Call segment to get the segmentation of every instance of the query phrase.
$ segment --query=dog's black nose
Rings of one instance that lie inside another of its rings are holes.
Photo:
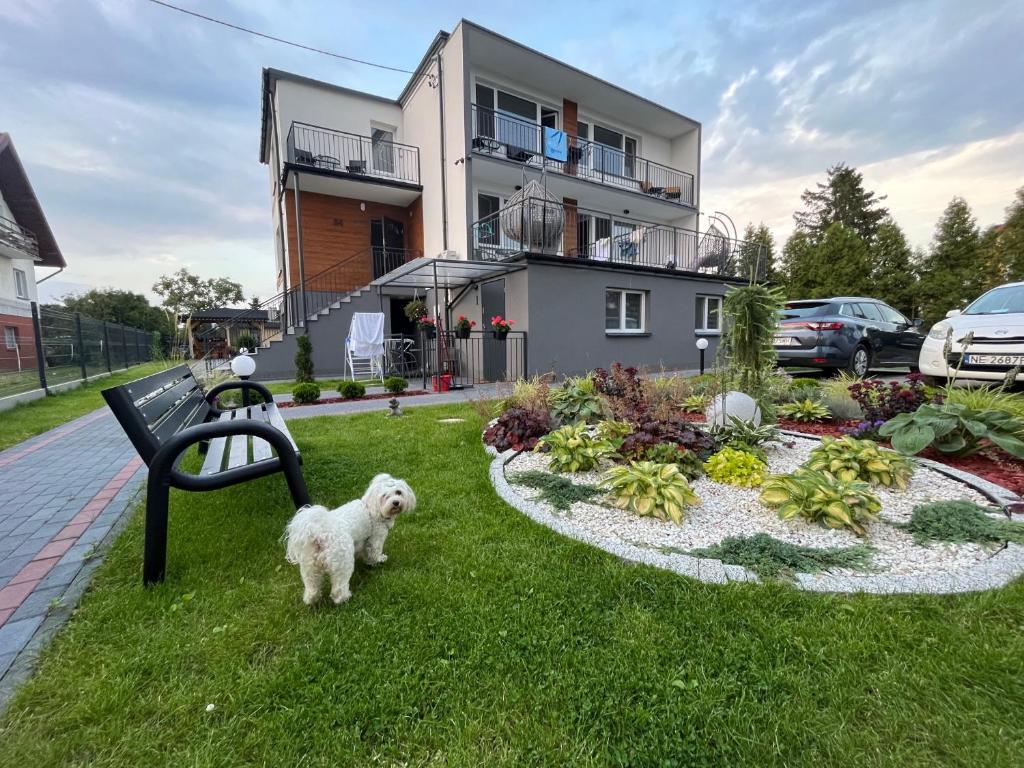
[[[392,501],[392,507],[396,508],[400,506],[400,500],[396,499]]]

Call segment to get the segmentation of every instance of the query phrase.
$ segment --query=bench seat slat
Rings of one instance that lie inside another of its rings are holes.
[[[163,389],[172,383],[188,377],[194,378],[189,365],[180,365],[150,375],[128,383],[121,386],[134,402],[147,395]]]
[[[249,435],[241,434],[230,436],[230,449],[228,461],[228,469],[244,466],[248,464],[248,447]],[[235,412],[235,420],[246,420],[244,413]]]
[[[257,462],[272,458],[272,449],[270,445],[266,440],[256,437],[252,437],[252,443],[253,461]]]
[[[183,379],[169,388],[144,401],[138,408],[146,423],[151,425],[155,423],[177,403],[196,392],[199,388],[198,383],[192,376]]]
[[[216,438],[210,442],[204,463],[200,471],[200,475],[211,475],[221,471],[226,444],[226,438]],[[231,412],[224,412],[219,416],[218,421],[222,422],[231,420]]]
[[[180,403],[156,424],[152,426],[152,432],[158,442],[162,442],[170,438],[185,427],[203,423],[210,411],[210,407],[200,389],[194,393]]]
[[[264,405],[270,424],[283,433],[289,440],[296,453],[299,453],[299,449],[286,426],[278,408],[275,403],[266,403]]]

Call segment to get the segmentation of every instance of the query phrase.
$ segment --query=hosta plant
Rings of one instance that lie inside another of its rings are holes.
[[[905,457],[892,451],[881,449],[875,442],[847,436],[841,438],[823,437],[821,445],[813,449],[805,465],[810,469],[827,471],[846,482],[858,480],[881,486],[903,490],[908,487],[913,471],[913,464]]]
[[[593,434],[587,425],[581,424],[567,425],[544,436],[538,442],[537,450],[546,450],[549,460],[549,467],[556,472],[582,472],[591,470],[598,466],[601,460],[614,456],[614,449],[609,441]]]
[[[765,482],[760,497],[761,502],[769,507],[777,509],[781,519],[789,519],[798,516],[831,528],[846,528],[860,536],[866,535],[866,524],[876,519],[881,507],[881,503],[868,484],[860,481],[846,482],[825,471],[801,467],[791,474],[770,476]]]
[[[633,427],[630,423],[622,421],[610,420],[606,420],[598,423],[596,428],[596,432],[599,437],[607,440],[614,445],[620,445],[624,438],[633,432]]]
[[[516,407],[508,408],[485,432],[483,439],[486,444],[492,446],[501,452],[511,449],[520,450],[532,450],[537,444],[539,438],[548,433],[550,429],[550,419],[547,412]]]
[[[768,468],[764,461],[750,453],[730,447],[725,447],[707,460],[704,464],[704,469],[710,479],[720,483],[744,487],[759,487],[768,475]]]
[[[594,379],[589,376],[568,378],[560,387],[551,390],[549,396],[554,418],[562,425],[574,424],[578,422],[595,423],[607,417],[610,413],[608,405],[598,390]]]
[[[809,398],[801,401],[780,405],[777,410],[777,414],[782,417],[793,421],[805,423],[820,422],[826,421],[831,418],[831,413],[828,408],[818,401]]]
[[[693,480],[704,474],[703,463],[695,452],[679,446],[673,443],[660,443],[646,449],[641,456],[642,460],[655,463],[674,464],[678,466],[680,470],[689,480]]]
[[[985,447],[985,441],[1018,458],[1024,458],[1024,442],[1018,436],[1024,429],[1024,421],[1005,411],[995,410],[978,410],[956,403],[924,404],[913,413],[901,413],[885,423],[878,431],[881,436],[890,438],[893,448],[903,454],[914,455],[931,446],[943,453],[959,456],[970,455]]]
[[[707,395],[700,394],[692,394],[681,401],[680,405],[681,409],[688,413],[703,413],[710,401]]]
[[[644,461],[634,461],[627,465],[613,467],[607,471],[597,487],[607,491],[610,500],[617,507],[641,516],[652,516],[659,519],[679,523],[684,519],[685,507],[699,504],[700,500],[693,491],[684,475],[675,464],[660,464]]]

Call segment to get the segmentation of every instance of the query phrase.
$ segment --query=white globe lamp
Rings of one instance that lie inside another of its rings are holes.
[[[696,340],[696,346],[699,351],[700,364],[699,362],[700,375],[703,375],[705,371],[705,350],[709,347],[709,342],[707,338],[701,337]]]
[[[747,394],[737,391],[732,391],[727,393],[717,395],[705,410],[705,417],[708,424],[719,426],[726,426],[732,417],[751,423],[757,426],[761,424],[761,413],[757,402]]]
[[[240,354],[233,359],[231,363],[231,370],[235,375],[244,380],[248,379],[255,372],[256,366],[255,361],[249,355],[245,354],[246,350],[242,349],[243,354]]]

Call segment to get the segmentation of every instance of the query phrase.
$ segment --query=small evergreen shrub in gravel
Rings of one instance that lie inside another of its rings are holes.
[[[585,485],[576,485],[566,479],[556,475],[536,470],[518,473],[511,478],[512,482],[523,485],[540,491],[540,500],[548,503],[560,511],[569,511],[573,502],[583,502],[588,501],[602,494],[602,491],[593,486]]]
[[[691,550],[689,554],[700,557],[719,559],[724,563],[741,566],[752,570],[761,576],[771,578],[788,577],[797,572],[814,573],[835,568],[843,568],[863,570],[870,566],[871,548],[863,544],[845,548],[817,548],[795,545],[762,533],[747,537],[728,537],[717,545],[701,549]]]
[[[912,534],[919,545],[934,542],[968,542],[981,543],[1011,541],[1024,544],[1024,524],[1008,520],[996,520],[988,515],[992,510],[965,500],[931,502],[915,507],[909,523],[895,525]]]

